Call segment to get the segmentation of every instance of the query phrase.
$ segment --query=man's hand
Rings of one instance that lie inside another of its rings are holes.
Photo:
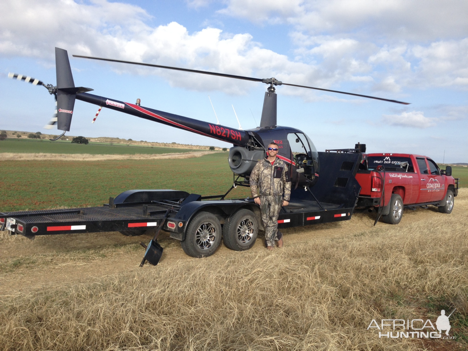
[[[285,207],[289,205],[289,202],[285,200],[283,200],[282,206]]]
[[[257,205],[261,205],[261,201],[259,197],[255,197],[257,198],[254,198],[254,201]]]

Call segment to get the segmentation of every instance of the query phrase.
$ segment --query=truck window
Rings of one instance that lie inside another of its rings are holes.
[[[418,167],[419,167],[421,174],[428,174],[428,170],[426,162],[427,161],[423,158],[417,158]]]
[[[440,175],[440,171],[437,165],[433,160],[429,159],[427,159],[430,169],[431,175]]]
[[[371,171],[376,170],[377,167],[381,165],[384,166],[385,170],[391,172],[414,172],[414,168],[410,157],[399,157],[387,156],[383,155],[381,156],[369,156],[364,160],[367,164],[367,169]]]

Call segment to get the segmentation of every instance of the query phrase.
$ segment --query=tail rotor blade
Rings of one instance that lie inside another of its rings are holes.
[[[9,73],[8,76],[9,78],[19,80],[24,81],[33,85],[40,85],[45,86],[45,84],[41,81],[37,79],[31,77],[18,74],[14,73]]]
[[[54,127],[57,123],[58,118],[58,114],[57,99],[55,99],[55,112],[48,124],[45,126],[43,127],[46,129],[53,129]]]

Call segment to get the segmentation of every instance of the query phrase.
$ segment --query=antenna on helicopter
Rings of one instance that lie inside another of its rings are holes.
[[[212,107],[217,121],[218,126],[220,124],[219,121],[218,117],[217,116],[216,112],[211,100],[210,96],[208,96]]]
[[[254,118],[255,126],[258,127],[258,124],[251,109],[249,109],[251,113],[253,120]]]
[[[241,127],[241,124],[239,120],[236,112],[233,105],[232,106],[232,107],[234,111],[234,113],[238,122],[239,126],[239,129],[242,130],[244,129]]]

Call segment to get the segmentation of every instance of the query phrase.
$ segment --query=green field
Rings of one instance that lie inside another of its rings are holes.
[[[151,154],[176,153],[192,151],[188,149],[151,147],[139,146],[130,146],[118,144],[90,143],[87,145],[71,143],[72,142],[58,141],[54,142],[47,140],[41,140],[25,139],[19,140],[11,139],[7,139],[0,142],[0,153],[42,153],[65,154]]]
[[[2,174],[0,178],[0,211],[31,210],[64,207],[99,206],[108,201],[109,196],[114,197],[124,191],[134,189],[173,189],[206,195],[224,194],[232,183],[232,174],[227,161],[227,153],[217,153],[197,158],[161,160],[120,160],[93,162],[79,161],[6,161],[0,162]],[[59,153],[88,153],[105,154],[138,153],[155,153],[188,151],[180,149],[172,149],[93,144],[87,145],[33,141],[7,140],[0,142],[0,152],[7,152],[4,148],[10,148],[10,152],[47,152],[52,149]],[[459,187],[468,187],[468,167],[453,167],[453,176],[459,178]],[[248,189],[240,188],[232,192],[232,197],[242,198],[248,196]]]
[[[454,166],[456,167],[452,167],[453,177],[458,178],[459,180],[459,186],[460,188],[464,187],[468,187],[468,167]]]
[[[0,162],[2,173],[0,180],[0,211],[29,210],[54,208],[58,207],[99,206],[108,201],[109,196],[114,197],[124,191],[134,189],[172,189],[207,195],[224,194],[232,184],[232,174],[228,165],[226,153],[217,153],[212,155],[189,159],[159,160],[122,160],[95,162],[77,161],[30,161],[26,162],[12,161]],[[234,197],[247,197],[246,188],[240,188],[232,192]]]

